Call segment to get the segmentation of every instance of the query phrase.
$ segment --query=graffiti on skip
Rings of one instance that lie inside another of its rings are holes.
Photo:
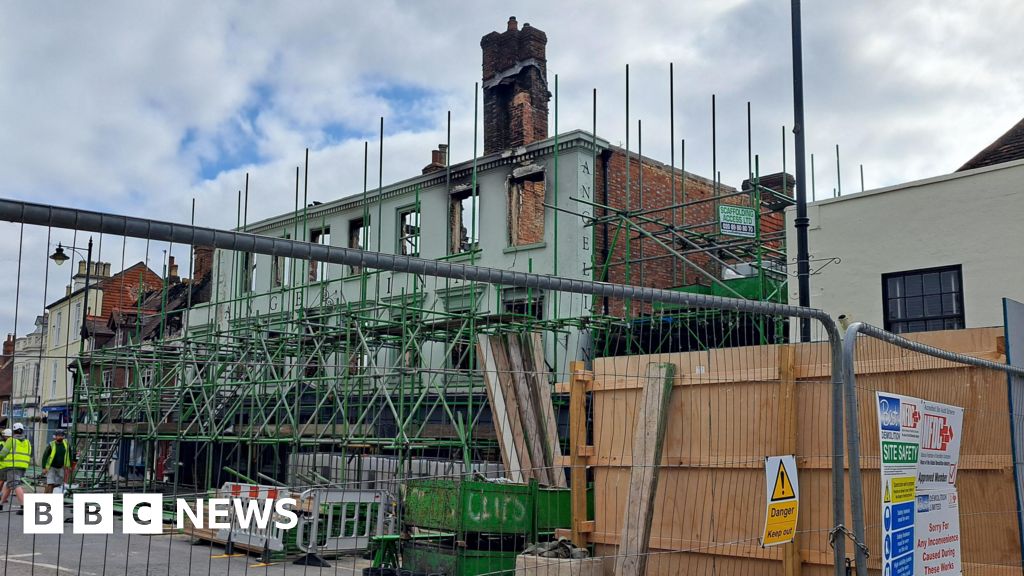
[[[467,515],[473,522],[480,522],[492,520],[503,522],[522,522],[526,520],[527,511],[522,499],[515,496],[470,492],[467,498]]]

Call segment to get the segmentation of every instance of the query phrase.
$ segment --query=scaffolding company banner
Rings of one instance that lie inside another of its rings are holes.
[[[963,416],[962,408],[896,394],[876,392],[881,459],[883,574],[887,576],[947,575],[960,573],[959,519],[955,484]]]
[[[740,206],[726,205],[720,205],[718,210],[719,214],[720,234],[739,237],[756,238],[756,222],[757,214],[754,208]]]

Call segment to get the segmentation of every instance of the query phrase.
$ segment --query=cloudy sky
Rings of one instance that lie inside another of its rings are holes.
[[[326,201],[362,191],[363,141],[371,141],[370,174],[376,175],[379,117],[385,121],[383,172],[385,183],[414,175],[429,161],[429,150],[445,139],[447,111],[452,113],[452,159],[459,162],[472,156],[474,83],[480,79],[480,36],[504,28],[510,14],[547,32],[549,82],[559,81],[559,129],[591,128],[591,89],[598,89],[598,133],[613,143],[625,142],[625,66],[630,65],[631,145],[636,142],[636,120],[643,120],[644,154],[669,161],[669,62],[675,66],[676,137],[687,139],[686,168],[711,176],[711,94],[717,94],[719,159],[724,183],[737,185],[746,173],[746,101],[753,109],[753,146],[766,173],[781,168],[783,126],[787,126],[788,168],[793,171],[789,3],[782,0],[701,0],[635,3],[598,1],[442,2],[376,2],[4,3],[0,9],[0,182],[7,197],[187,222],[194,198],[198,225],[234,227],[237,193],[250,173],[250,222],[291,209],[296,167],[310,148],[309,199]],[[903,2],[819,0],[803,6],[808,151],[815,154],[817,195],[830,196],[837,185],[835,145],[840,145],[843,192],[859,190],[861,163],[868,189],[952,171],[1024,116],[1024,4],[1018,0],[926,1]],[[47,231],[0,224],[3,304],[0,308],[0,330],[12,331],[16,298],[20,335],[45,302],[61,294],[69,269],[46,268]],[[145,258],[159,272],[166,248],[106,239],[101,257],[118,267]],[[85,243],[68,232],[52,231],[50,242]]]

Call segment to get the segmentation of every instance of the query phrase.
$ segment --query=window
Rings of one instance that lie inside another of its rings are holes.
[[[60,345],[60,334],[63,323],[62,318],[62,311],[58,311],[56,315],[56,321],[53,327],[53,340],[51,343],[51,347],[55,347]]]
[[[103,369],[102,374],[102,391],[110,391],[113,387],[113,378],[114,374],[112,369]]]
[[[272,263],[272,288],[279,288],[291,284],[291,259],[283,256],[274,256]],[[281,238],[289,239],[290,235],[286,234]]]
[[[81,326],[82,304],[81,302],[75,304],[73,320],[74,324],[74,328],[72,332],[68,334],[69,339],[73,338],[77,339],[79,334],[81,333]]]
[[[961,266],[955,266],[886,274],[882,275],[883,303],[886,330],[898,333],[965,328]]]
[[[370,366],[370,355],[365,352],[353,352],[349,354],[347,365],[347,376],[358,376],[364,374],[366,369]]]
[[[139,382],[140,388],[147,389],[152,387],[154,383],[155,371],[153,367],[147,367],[140,372]]]
[[[512,180],[507,185],[507,238],[508,246],[521,246],[540,243],[544,241],[545,193],[544,171],[538,171],[529,175],[528,179]]]
[[[3,401],[1,406],[0,404],[0,415],[7,416],[11,415],[10,414],[10,409],[9,402],[7,401]]]
[[[322,282],[327,280],[327,267],[326,263],[322,263],[315,261],[310,261],[308,279],[312,282]],[[310,242],[314,244],[326,245],[330,245],[330,227],[325,227],[321,229],[310,231]]]
[[[501,293],[504,311],[509,314],[532,317],[538,320],[543,320],[544,314],[544,296],[541,291],[535,289],[531,290],[512,288],[505,288]]]
[[[255,291],[255,255],[252,253],[243,253],[241,259],[240,282],[240,293],[247,293]]]
[[[58,362],[53,360],[52,365],[51,379],[50,386],[50,397],[55,398],[57,394],[57,380]]]
[[[404,209],[399,212],[399,254],[411,256],[419,256],[420,250],[420,211],[418,207]]]
[[[364,250],[368,249],[368,243],[370,230],[369,219],[358,218],[349,221],[348,232],[348,247],[353,249]],[[354,265],[349,268],[350,274],[360,274],[363,267]]]
[[[457,341],[452,344],[449,359],[449,367],[457,371],[462,374],[468,373],[476,369],[477,359],[475,353],[470,344],[464,341]]]
[[[451,253],[455,254],[473,251],[478,248],[479,234],[478,226],[480,214],[479,196],[472,194],[472,190],[452,194],[451,198],[449,219],[451,243]]]

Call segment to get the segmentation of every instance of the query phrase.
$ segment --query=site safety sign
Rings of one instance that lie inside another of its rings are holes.
[[[909,576],[926,574],[930,576],[961,574],[958,508],[958,497],[955,486],[963,419],[963,408],[896,394],[875,392],[879,431],[881,464],[882,546],[882,573],[886,576]]]
[[[799,489],[795,459],[793,455],[767,457],[765,461],[766,493],[766,511],[764,528],[761,540],[762,546],[768,547],[793,541],[797,527],[799,507]]]

